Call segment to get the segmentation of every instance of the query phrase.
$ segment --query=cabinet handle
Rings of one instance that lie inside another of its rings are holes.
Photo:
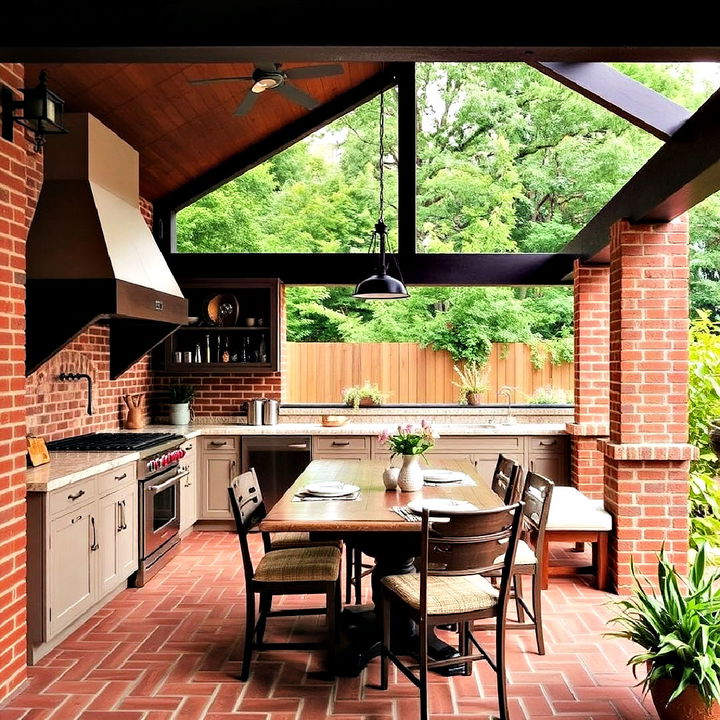
[[[191,443],[184,448],[185,452],[192,450],[193,446]]]
[[[533,472],[534,472],[534,462],[532,459],[530,462],[530,471]]]
[[[123,530],[127,529],[125,510],[126,502],[123,498],[123,500],[117,502],[120,517],[120,521],[117,530],[119,532]]]
[[[556,444],[556,441],[554,440],[550,440],[552,441],[539,441],[539,445],[542,446],[552,446]]]
[[[227,441],[211,441],[209,444],[216,447],[223,446],[227,445]]]
[[[331,446],[348,446],[350,445],[350,441],[341,441],[343,442],[337,441],[333,441]],[[307,446],[302,446],[305,447]]]
[[[295,444],[288,444],[287,446],[288,448],[297,449],[307,449],[308,446],[307,443],[299,443]]]
[[[97,542],[97,536],[94,516],[90,518],[92,530],[92,543],[90,549],[91,551],[95,551],[99,549],[99,545]]]
[[[67,496],[68,499],[74,501],[78,499],[84,495],[85,491],[84,490],[80,490],[75,495],[71,494]]]
[[[127,473],[123,473],[123,474],[119,476],[115,476],[114,480],[119,481],[124,479],[127,477]]]
[[[83,516],[81,515],[80,515],[72,519],[71,520],[71,524],[74,524],[79,521],[82,520]]]

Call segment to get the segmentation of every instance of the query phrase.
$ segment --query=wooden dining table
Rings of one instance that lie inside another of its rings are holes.
[[[471,461],[444,460],[433,463],[431,456],[429,467],[463,472],[474,481],[474,485],[447,484],[427,485],[415,492],[389,491],[384,487],[382,476],[388,460],[381,461],[334,459],[312,461],[289,489],[271,509],[260,525],[260,530],[272,532],[293,531],[334,532],[382,531],[393,532],[420,532],[420,522],[409,522],[391,510],[393,506],[407,505],[410,500],[438,498],[468,501],[480,509],[487,509],[503,505],[499,498],[479,475]],[[359,486],[359,497],[355,500],[343,500],[331,499],[296,501],[294,496],[309,484],[319,482],[338,482]]]

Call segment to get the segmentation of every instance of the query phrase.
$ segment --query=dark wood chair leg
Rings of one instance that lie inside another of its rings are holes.
[[[595,545],[597,549],[595,553],[594,563],[596,570],[597,589],[601,590],[607,590],[608,562],[608,537],[609,533],[601,531],[598,535],[598,539]]]
[[[537,568],[541,575],[541,587],[543,590],[548,589],[549,573],[549,543],[548,534],[546,531],[543,541],[542,556],[543,560],[541,568]]]
[[[459,651],[461,655],[470,655],[472,651],[472,646],[469,640],[470,626],[470,622],[466,622],[462,623],[458,623],[459,639],[460,637]],[[465,665],[465,675],[469,677],[472,673],[472,661],[468,661]]]
[[[345,601],[348,605],[351,601],[352,585],[352,580],[354,551],[351,542],[347,541],[345,543]]]
[[[428,627],[427,618],[421,615],[419,626],[419,637],[420,641],[419,656],[419,678],[420,700],[420,720],[429,720],[428,692],[428,683],[427,678],[428,670],[427,666],[428,660],[428,644],[427,639]]]
[[[381,656],[381,667],[380,690],[388,690],[388,684],[389,660],[387,653],[390,646],[391,621],[390,602],[389,598],[383,593],[382,610],[382,639],[383,644]]]
[[[255,598],[252,588],[247,588],[246,593],[246,618],[244,643],[243,660],[240,677],[240,681],[247,681],[249,674],[255,630]]]
[[[354,587],[355,603],[357,605],[361,604],[362,576],[362,552],[359,548],[355,548],[353,555],[353,574],[352,583]]]
[[[535,632],[538,650],[539,655],[545,655],[544,637],[542,621],[542,596],[541,579],[536,571],[532,577],[533,614],[534,616]]]
[[[337,583],[333,582],[328,584],[326,595],[327,636],[327,661],[328,675],[334,676],[335,664],[336,634],[337,630],[336,621],[338,613],[337,608],[340,598]]]
[[[509,720],[509,714],[506,679],[505,654],[505,622],[498,619],[498,625],[496,635],[496,666],[498,697],[499,713],[500,720]]]
[[[264,639],[264,635],[266,627],[267,615],[270,612],[272,604],[272,595],[265,593],[261,593],[258,608],[259,609],[256,633],[256,640],[257,644],[261,644]]]
[[[521,623],[525,621],[525,612],[520,599],[523,593],[522,584],[522,576],[516,573],[512,578],[513,590],[515,597],[515,602],[518,621]]]

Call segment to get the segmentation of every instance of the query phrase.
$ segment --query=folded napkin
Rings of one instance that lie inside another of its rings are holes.
[[[312,494],[301,491],[295,494],[292,501],[294,502],[307,501],[350,501],[359,499],[360,495],[360,491],[359,490],[351,494],[339,497],[321,496]]]

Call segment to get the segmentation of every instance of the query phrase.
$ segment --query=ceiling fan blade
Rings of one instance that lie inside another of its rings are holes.
[[[242,116],[246,114],[251,110],[259,96],[258,94],[251,92],[247,92],[245,96],[235,110],[234,113],[235,116]]]
[[[198,85],[212,84],[233,81],[248,81],[252,80],[252,77],[246,76],[238,76],[234,77],[222,77],[205,79],[189,80],[189,84]]]
[[[275,63],[269,62],[260,62],[258,63],[254,63],[255,67],[260,70],[264,72],[278,72],[278,67]]]
[[[286,83],[276,88],[276,91],[288,99],[309,109],[314,109],[320,104],[316,99],[298,88],[292,85]]]
[[[287,77],[295,79],[314,78],[331,76],[343,74],[344,70],[343,65],[319,65],[317,66],[308,66],[293,68],[284,71]]]

